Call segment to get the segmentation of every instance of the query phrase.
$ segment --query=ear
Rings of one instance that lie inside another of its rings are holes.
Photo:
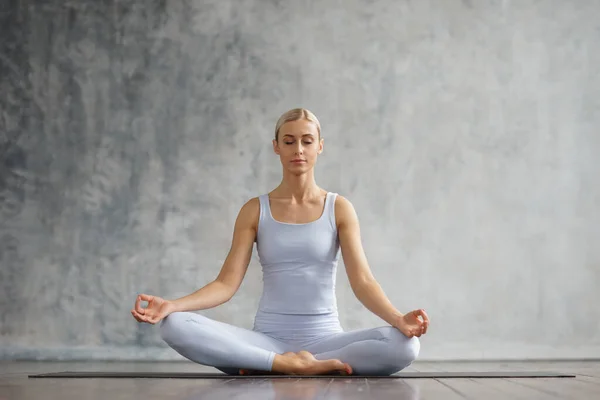
[[[319,142],[319,147],[318,154],[321,154],[323,152],[324,144],[324,140],[322,137]]]
[[[275,154],[279,155],[280,154],[280,150],[277,142],[274,138],[272,141],[273,149],[275,153]]]

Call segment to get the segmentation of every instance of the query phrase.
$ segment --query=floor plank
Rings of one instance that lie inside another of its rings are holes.
[[[593,398],[594,393],[600,396],[600,389],[573,379],[550,379],[546,378],[521,380],[513,379],[507,379],[507,380],[521,386],[536,389],[541,392],[550,395],[561,398],[565,398],[567,396],[575,396],[579,398]]]
[[[483,398],[492,400],[497,399],[503,399],[508,398],[508,395],[503,391],[497,388],[486,384],[479,379],[458,378],[460,379],[437,379],[443,384],[462,396],[466,399],[483,399]]]
[[[403,381],[414,390],[417,399],[433,399],[456,400],[464,400],[464,396],[435,379],[422,379],[408,380],[409,379]]]
[[[488,380],[482,380],[482,383],[503,393],[509,398],[518,399],[529,399],[534,400],[541,399],[556,398],[556,396],[551,393],[545,393],[533,387],[522,385],[517,382],[506,379],[490,379]]]

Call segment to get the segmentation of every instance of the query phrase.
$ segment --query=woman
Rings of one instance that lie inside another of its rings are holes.
[[[283,178],[281,184],[271,192],[249,200],[241,209],[235,223],[231,248],[219,274],[215,280],[190,295],[174,300],[168,300],[144,294],[139,295],[131,312],[137,321],[160,325],[161,336],[174,350],[194,362],[214,367],[228,374],[265,373],[308,375],[335,373],[369,375],[390,375],[410,365],[420,351],[419,337],[427,332],[429,321],[427,314],[421,309],[404,314],[394,308],[372,275],[361,244],[358,219],[352,204],[343,197],[317,187],[314,176],[314,166],[323,149],[320,123],[311,111],[299,108],[284,113],[276,124],[273,148],[283,165]],[[262,265],[264,288],[252,331],[207,318],[191,311],[213,308],[230,300],[240,286],[249,264],[254,242]],[[340,249],[353,292],[364,306],[390,325],[383,327],[344,332],[339,324],[335,292],[335,278]],[[148,302],[146,309],[141,306],[141,301]]]

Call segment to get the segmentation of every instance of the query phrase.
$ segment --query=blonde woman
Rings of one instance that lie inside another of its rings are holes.
[[[392,305],[371,273],[361,243],[358,219],[350,200],[321,188],[315,183],[314,169],[318,156],[324,150],[320,124],[314,113],[299,107],[284,113],[277,121],[272,149],[279,156],[283,169],[282,182],[272,191],[251,199],[242,207],[236,220],[230,251],[216,279],[195,292],[179,299],[171,300],[144,294],[139,295],[131,312],[137,321],[160,325],[161,337],[179,354],[197,363],[214,367],[228,374],[272,373],[302,375],[332,374],[389,375],[404,369],[416,359],[420,348],[419,337],[427,332],[429,320],[424,310],[420,309],[403,314]],[[245,275],[255,242],[263,273],[264,287],[252,331],[210,319],[192,311],[214,308],[230,300],[240,286]],[[363,305],[389,325],[379,327],[345,332],[340,325],[335,294],[335,278],[340,251],[354,293]],[[148,302],[143,308],[141,302]]]

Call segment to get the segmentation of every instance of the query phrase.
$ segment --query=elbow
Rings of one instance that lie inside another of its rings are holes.
[[[213,282],[219,286],[219,291],[221,294],[223,299],[223,303],[227,302],[233,298],[239,287],[240,286],[230,282],[218,278]]]
[[[372,289],[374,285],[377,285],[377,282],[372,278],[366,276],[362,276],[353,279],[350,281],[350,285],[355,295],[360,299],[363,294],[368,293]]]

